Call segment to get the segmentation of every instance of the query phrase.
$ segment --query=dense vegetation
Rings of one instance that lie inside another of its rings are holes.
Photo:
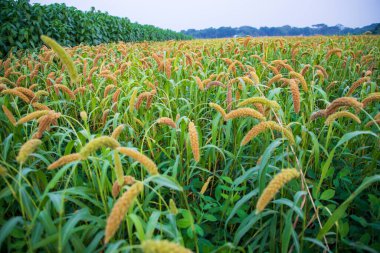
[[[45,5],[35,4],[31,5],[28,0],[0,0],[0,57],[3,56],[13,47],[15,52],[18,49],[39,48],[41,45],[40,35],[44,34],[56,39],[59,43],[65,46],[74,46],[82,43],[88,45],[97,45],[101,43],[105,43],[122,41],[126,42],[147,41],[158,41],[174,39],[177,40],[190,38],[188,36],[169,30],[160,29],[151,25],[142,25],[130,22],[129,18],[121,18],[109,15],[93,9],[91,11],[83,12],[73,7],[68,7],[64,4],[57,4]]]
[[[63,49],[48,37],[41,37],[54,51],[45,46],[38,52],[12,54],[0,64],[0,125],[0,211],[0,252],[171,252],[322,252],[376,252],[380,251],[380,151],[379,36],[321,37],[208,40],[104,44],[93,46],[86,45]]]
[[[195,38],[227,38],[237,36],[255,36],[253,37],[262,36],[300,36],[323,35],[345,35],[349,34],[354,35],[363,34],[367,32],[374,34],[380,34],[380,23],[379,23],[357,28],[352,28],[344,27],[341,25],[332,26],[328,26],[324,24],[318,24],[311,27],[305,27],[301,28],[288,26],[276,27],[264,27],[256,28],[248,26],[244,26],[236,28],[228,27],[213,28],[201,29],[202,30],[191,29],[180,31],[185,34],[186,34]]]

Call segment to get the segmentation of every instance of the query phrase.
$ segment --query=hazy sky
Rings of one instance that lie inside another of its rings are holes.
[[[131,21],[143,24],[149,24],[178,31],[184,29],[194,28],[198,29],[212,27],[228,26],[235,27],[246,25],[255,27],[270,26],[279,26],[288,25],[300,27],[305,26],[310,26],[314,24],[323,23],[330,25],[342,24],[349,27],[359,27],[375,23],[380,22],[380,0],[257,0],[180,0],[31,0],[30,3],[39,3],[43,4],[58,3],[65,3],[69,6],[74,6],[82,10],[89,10],[93,5],[97,10],[106,11],[112,15],[122,17],[128,17]]]

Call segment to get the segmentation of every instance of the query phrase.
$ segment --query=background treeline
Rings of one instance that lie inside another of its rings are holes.
[[[203,29],[199,30],[191,29],[180,31],[183,33],[191,36],[195,38],[224,38],[236,36],[295,36],[326,35],[345,35],[350,34],[354,35],[369,32],[373,34],[380,34],[380,23],[370,25],[359,28],[351,28],[345,27],[341,25],[332,26],[328,26],[324,24],[318,24],[311,27],[306,27],[300,28],[288,26],[276,27],[262,27],[258,29],[253,27],[248,26],[244,26],[236,28],[229,27],[211,28]]]
[[[40,39],[41,34],[47,35],[55,39],[61,44],[65,46],[73,46],[82,43],[89,45],[95,45],[100,43],[115,42],[119,41],[132,42],[149,40],[158,41],[174,39],[174,40],[189,39],[188,36],[169,30],[160,29],[151,25],[141,25],[136,23],[132,23],[128,18],[123,18],[111,16],[107,13],[103,13],[94,9],[90,11],[84,12],[72,7],[68,7],[64,4],[57,4],[45,5],[35,4],[31,5],[28,0],[0,0],[0,57],[4,55],[11,50],[34,48],[38,47],[43,43]]]

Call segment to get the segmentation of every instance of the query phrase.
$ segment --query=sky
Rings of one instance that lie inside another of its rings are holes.
[[[264,26],[280,26],[287,25],[299,27],[310,26],[314,24],[324,23],[328,25],[334,25],[341,24],[348,27],[360,27],[374,23],[380,23],[380,0],[257,0],[154,0],[30,0],[31,3],[49,4],[54,3],[64,3],[69,6],[73,6],[81,10],[89,10],[92,6],[96,9],[110,14],[116,16],[129,18],[133,22],[137,22],[141,24],[148,24],[177,31],[193,28],[200,29],[212,27],[217,28],[223,26],[239,27],[240,26],[250,26],[258,28]]]

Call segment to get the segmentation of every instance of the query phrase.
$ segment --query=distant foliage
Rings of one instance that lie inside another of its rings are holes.
[[[325,35],[349,35],[347,34],[355,35],[367,33],[374,34],[380,34],[380,25],[378,22],[377,24],[373,24],[359,28],[353,28],[345,27],[341,25],[332,26],[328,26],[324,24],[317,24],[310,27],[292,27],[288,25],[280,27],[264,27],[256,28],[248,26],[244,26],[235,28],[230,27],[210,28],[198,30],[192,29],[180,31],[187,35],[192,36],[195,38],[227,38],[237,36],[239,37],[244,36],[298,36]]]
[[[160,41],[173,39],[176,40],[189,39],[190,37],[170,30],[166,30],[155,27],[151,25],[141,25],[136,23],[132,23],[128,18],[123,18],[111,16],[107,13],[103,13],[94,9],[90,11],[84,12],[72,7],[68,7],[64,4],[59,4],[43,5],[37,4],[31,5],[28,0],[0,0],[0,56],[3,56],[11,50],[34,48],[41,46],[40,35],[44,34],[56,40],[63,46],[75,46],[81,43],[89,45],[96,45],[101,43],[105,43],[122,41],[126,42],[147,41]]]

